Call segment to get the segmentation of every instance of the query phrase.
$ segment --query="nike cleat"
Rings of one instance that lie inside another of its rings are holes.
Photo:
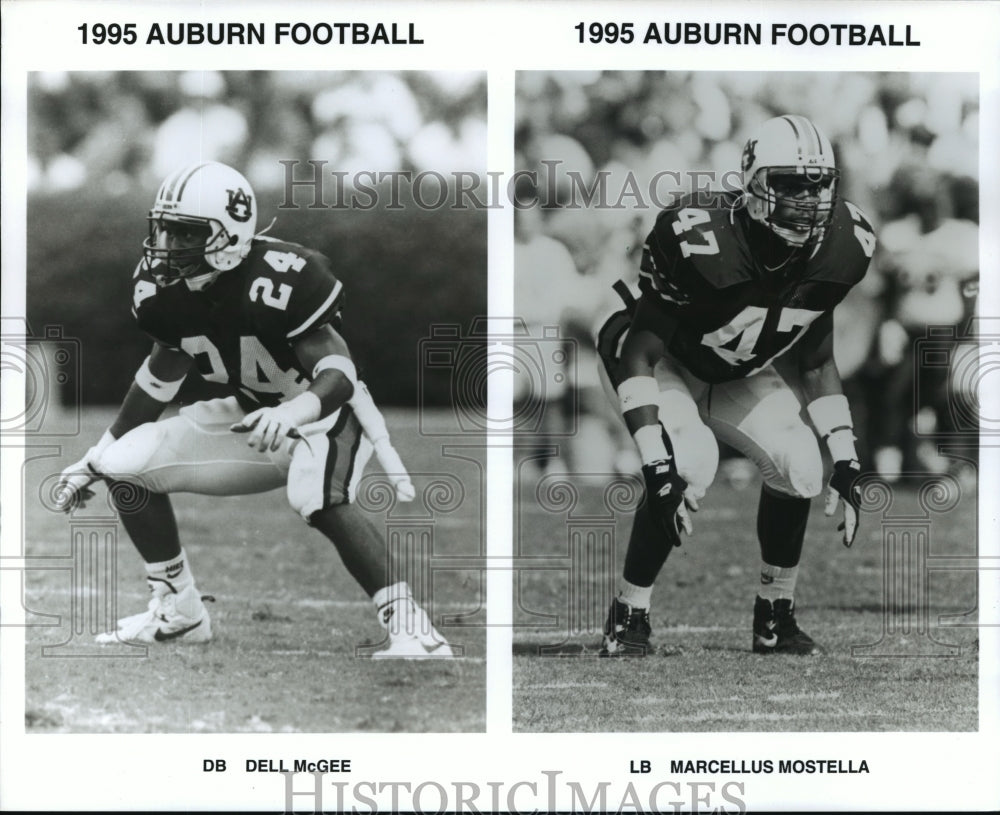
[[[371,659],[433,659],[452,658],[454,654],[449,644],[442,640],[431,643],[425,641],[418,637],[397,637],[390,639],[390,644],[387,648],[372,654]]]
[[[199,643],[209,642],[212,635],[209,615],[194,585],[189,586],[179,593],[168,583],[158,581],[150,584],[153,592],[147,611],[120,619],[115,630],[97,635],[95,639],[98,644],[107,645],[121,642],[134,643],[166,643],[170,642]]]
[[[600,657],[619,656],[644,656],[650,651],[650,641],[651,627],[649,619],[648,609],[632,607],[616,598],[610,607],[605,626]]]
[[[440,633],[434,628],[426,612],[415,604],[410,596],[392,602],[381,608],[378,615],[380,623],[389,635],[389,647],[372,654],[372,659],[433,659],[452,658],[454,654],[450,646]]]
[[[794,613],[794,601],[789,599],[777,599],[773,603],[758,596],[755,601],[754,614],[752,651],[759,654],[778,653],[798,655],[817,655],[822,653],[821,647],[807,634],[798,627]]]

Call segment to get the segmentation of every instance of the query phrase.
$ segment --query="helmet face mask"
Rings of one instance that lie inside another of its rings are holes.
[[[149,235],[143,245],[145,261],[158,285],[167,286],[184,280],[189,289],[197,291],[211,284],[221,272],[235,268],[249,253],[256,228],[256,207],[252,188],[240,173],[223,164],[208,162],[186,167],[168,176],[161,186],[148,217]]]
[[[799,116],[782,116],[765,122],[757,136],[749,140],[744,148],[742,166],[747,210],[751,218],[766,227],[790,247],[801,247],[822,241],[835,209],[839,176],[830,142],[809,120]]]
[[[229,245],[229,239],[221,225],[199,219],[151,214],[148,218],[149,236],[144,245],[144,254],[158,284],[166,286],[216,271],[205,263],[208,255],[219,251]]]

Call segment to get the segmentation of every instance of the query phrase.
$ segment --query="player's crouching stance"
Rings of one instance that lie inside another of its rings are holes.
[[[215,162],[186,167],[164,180],[149,216],[149,237],[133,277],[133,312],[140,327],[154,338],[153,350],[137,372],[113,425],[85,457],[62,472],[61,497],[67,512],[93,496],[90,485],[99,478],[106,480],[122,522],[143,559],[152,596],[147,611],[119,620],[117,630],[97,636],[98,642],[208,642],[212,625],[180,543],[170,492],[228,495],[256,493],[286,486],[290,506],[333,542],[349,571],[375,603],[378,621],[388,633],[389,646],[375,656],[424,657],[452,656],[451,649],[415,602],[406,583],[386,584],[390,570],[386,549],[374,525],[352,504],[357,479],[374,450],[403,501],[414,498],[413,486],[389,439],[384,420],[358,376],[339,328],[343,287],[323,255],[299,245],[256,235],[257,203],[248,181],[232,168]],[[176,394],[192,364],[206,380],[231,385],[232,396],[188,405],[175,418],[158,419]]]
[[[876,243],[870,225],[857,207],[837,197],[838,175],[830,141],[804,116],[784,116],[769,120],[745,146],[742,159],[744,194],[719,193],[712,202],[687,196],[660,214],[643,253],[638,302],[624,288],[628,307],[606,323],[598,340],[602,358],[625,420],[641,454],[647,499],[635,515],[618,597],[613,600],[606,624],[602,655],[644,655],[650,645],[649,607],[653,584],[670,551],[692,527],[690,515],[714,479],[719,458],[716,437],[740,451],[756,464],[764,478],[756,521],[761,557],[760,587],[754,604],[752,650],[757,653],[816,654],[821,648],[796,624],[794,592],[811,500],[822,491],[823,465],[817,435],[825,441],[834,463],[826,509],[828,516],[842,503],[844,544],[850,546],[856,534],[860,494],[854,482],[859,469],[849,408],[833,358],[833,308],[865,274]],[[816,432],[804,422],[802,405]]]

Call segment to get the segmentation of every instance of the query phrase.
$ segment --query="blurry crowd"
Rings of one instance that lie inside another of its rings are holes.
[[[35,72],[29,78],[29,127],[28,192],[53,193],[90,187],[96,194],[125,192],[136,185],[153,190],[167,173],[193,160],[214,159],[240,167],[255,187],[279,188],[285,178],[279,160],[327,160],[330,167],[351,174],[360,171],[478,170],[485,166],[486,134],[486,86],[483,72],[330,72],[264,71],[230,72],[205,71],[91,72]]]
[[[720,184],[739,167],[743,143],[757,125],[770,117],[791,112],[812,118],[833,141],[842,175],[841,195],[864,209],[875,226],[880,242],[867,277],[836,310],[836,356],[854,412],[860,452],[866,465],[889,479],[904,470],[939,472],[958,469],[967,475],[975,458],[975,345],[969,340],[978,284],[978,80],[974,74],[590,72],[519,72],[517,92],[516,162],[518,169],[539,171],[539,183],[558,191],[554,202],[541,193],[542,207],[518,213],[516,252],[516,307],[534,335],[554,324],[568,340],[563,375],[549,368],[546,377],[562,383],[545,391],[552,404],[542,438],[574,434],[550,465],[580,471],[628,470],[636,466],[623,426],[601,391],[593,343],[594,331],[622,303],[610,286],[620,278],[636,290],[642,245],[665,198],[707,183],[689,171],[711,172]],[[571,176],[591,181],[604,172],[612,203],[626,190],[623,207],[587,207]],[[725,450],[721,473],[739,486],[751,477],[747,463]],[[925,346],[929,326],[934,326],[936,354]],[[942,456],[940,441],[950,441],[952,451]],[[653,199],[649,182],[660,173]],[[576,194],[576,206],[564,206]]]

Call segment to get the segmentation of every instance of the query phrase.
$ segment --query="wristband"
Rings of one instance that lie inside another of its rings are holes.
[[[642,426],[633,434],[643,465],[647,465],[655,461],[669,460],[670,456],[664,443],[662,429],[660,424]]]
[[[854,442],[853,423],[847,398],[842,394],[831,394],[814,399],[807,407],[807,412],[818,433],[826,443],[834,461],[845,460],[858,460]]]
[[[827,446],[833,461],[842,461],[840,460],[854,461],[858,460],[855,444],[855,437],[851,428],[842,428],[832,432],[826,439]]]
[[[164,403],[169,403],[177,394],[184,380],[183,378],[172,382],[161,380],[152,373],[149,366],[149,359],[148,355],[135,374],[134,381],[145,393],[155,400]]]
[[[845,429],[853,429],[853,423],[847,398],[842,394],[832,394],[817,398],[807,406],[808,414],[820,436],[824,439],[836,430]]]
[[[88,452],[88,459],[99,457],[102,452],[116,440],[109,430],[106,430],[98,442]]]
[[[282,411],[290,420],[294,427],[299,427],[317,421],[321,416],[322,407],[320,398],[314,393],[308,390],[279,406]]]
[[[654,377],[650,376],[635,376],[625,380],[619,385],[617,390],[621,410],[623,414],[630,410],[645,406],[657,406],[660,394],[659,386]]]

